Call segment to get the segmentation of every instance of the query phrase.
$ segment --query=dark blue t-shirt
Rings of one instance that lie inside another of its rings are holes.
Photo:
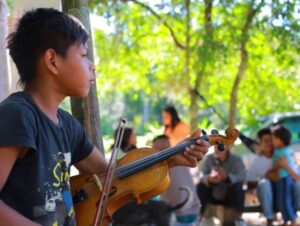
[[[81,125],[68,113],[60,108],[58,111],[59,124],[56,124],[47,117],[40,109],[29,95],[24,92],[18,92],[10,96],[0,104],[0,146],[13,146],[28,147],[29,149],[24,158],[18,159],[14,165],[7,181],[0,194],[0,198],[8,205],[26,217],[45,226],[71,226],[75,225],[74,212],[69,183],[70,171],[70,166],[78,162],[88,156],[92,150],[93,146],[87,137]]]

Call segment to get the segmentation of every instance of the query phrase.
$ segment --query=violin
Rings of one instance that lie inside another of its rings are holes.
[[[183,151],[187,147],[197,142],[197,140],[206,140],[211,145],[226,145],[233,144],[239,134],[238,129],[226,129],[225,136],[214,133],[210,135],[204,135],[200,137],[183,141],[176,146],[164,150],[160,152],[156,152],[150,148],[139,148],[131,151],[116,162],[116,168],[112,180],[112,184],[108,196],[108,201],[103,216],[102,221],[96,225],[107,226],[112,220],[112,215],[122,206],[132,201],[136,201],[138,204],[160,194],[166,190],[170,182],[168,165],[166,161],[169,158]],[[93,220],[99,206],[99,197],[101,196],[102,188],[101,183],[103,176],[96,176],[88,173],[84,173],[70,178],[71,189],[74,205],[77,226],[93,226]]]

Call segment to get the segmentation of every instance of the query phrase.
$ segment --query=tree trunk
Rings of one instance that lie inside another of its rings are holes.
[[[231,93],[230,103],[229,118],[228,123],[229,121],[229,126],[230,128],[234,128],[236,123],[236,109],[238,96],[238,92],[239,86],[241,81],[244,76],[246,70],[248,59],[248,54],[245,45],[247,44],[242,42],[241,45],[240,56],[241,54],[241,59],[238,72],[235,79]]]
[[[1,101],[6,97],[8,96],[9,92],[9,76],[8,59],[6,47],[6,38],[8,31],[8,25],[7,21],[8,13],[8,9],[5,0],[0,0],[0,57],[1,61],[0,68],[0,88],[1,86],[0,93],[0,101]]]
[[[207,60],[204,53],[198,58],[200,58],[199,63],[201,65],[198,72],[197,71],[197,76],[194,85],[190,91],[191,104],[190,107],[190,117],[192,129],[196,129],[198,122],[199,102],[198,95],[194,92],[200,90],[200,94],[201,92],[201,85],[204,78],[206,71]],[[202,48],[210,51],[212,39],[212,12],[213,0],[205,0],[205,13],[204,17],[205,25],[204,23],[205,28],[205,32],[203,45]],[[196,49],[198,44],[198,39],[195,44]]]
[[[104,148],[102,138],[100,122],[99,116],[100,118],[99,105],[97,95],[96,84],[92,85],[89,93],[87,97],[81,98],[71,98],[71,105],[72,113],[79,121],[84,127],[88,135],[92,140],[95,146],[104,154]],[[64,12],[74,16],[80,20],[88,31],[90,35],[88,42],[88,56],[90,60],[94,61],[92,40],[88,6],[87,0],[62,0],[62,7]]]
[[[250,29],[254,16],[261,6],[257,7],[256,11],[253,7],[254,2],[252,1],[250,4],[248,9],[246,21],[243,27],[241,36],[240,49],[240,55],[241,59],[236,77],[234,83],[231,93],[230,102],[229,119],[228,121],[231,128],[235,127],[236,121],[236,112],[238,96],[238,91],[240,83],[245,74],[248,62],[248,52],[246,46],[246,45],[248,41],[248,33]]]
[[[185,23],[185,46],[186,48],[184,49],[185,53],[184,75],[184,86],[188,88],[187,92],[192,93],[190,92],[191,88],[189,83],[190,79],[190,66],[191,51],[190,44],[191,36],[190,32],[191,28],[191,24],[190,5],[190,0],[185,0],[185,8],[186,12]],[[196,125],[191,122],[197,121],[197,114],[196,116],[192,114],[191,114],[193,107],[195,107],[194,103],[191,100],[189,109],[190,111],[190,121],[192,129],[194,129],[195,128],[197,124]],[[196,119],[192,118],[195,117],[196,117]]]

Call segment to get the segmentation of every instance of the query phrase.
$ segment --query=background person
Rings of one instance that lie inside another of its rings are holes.
[[[284,226],[288,225],[295,226],[296,224],[296,217],[297,219],[296,211],[293,207],[292,200],[292,185],[293,181],[292,177],[287,170],[282,167],[279,167],[276,163],[279,158],[285,158],[290,168],[295,168],[295,163],[293,159],[293,151],[289,145],[291,140],[291,134],[288,129],[280,125],[277,125],[272,132],[272,143],[275,149],[272,157],[273,163],[273,168],[269,171],[273,171],[278,177],[277,181],[275,182],[276,190],[275,192],[276,196],[276,200],[277,206],[282,215],[284,222]],[[287,223],[290,222],[290,224]]]
[[[191,127],[180,119],[176,109],[172,106],[168,106],[163,110],[162,115],[162,121],[164,129],[164,134],[169,138],[171,146],[173,146],[177,144],[188,136],[191,132]]]
[[[258,143],[260,152],[258,154],[254,159],[248,170],[248,180],[251,184],[251,188],[256,188],[257,195],[262,208],[263,213],[267,220],[267,225],[271,226],[275,217],[274,212],[275,204],[274,200],[275,196],[275,188],[272,182],[275,178],[274,179],[274,174],[270,171],[272,167],[272,157],[274,148],[272,142],[272,134],[270,128],[263,128],[257,132]],[[292,187],[294,209],[298,210],[300,205],[300,176],[296,174],[295,169],[293,169],[289,166],[284,158],[277,160],[277,164],[290,172],[294,180]]]
[[[188,167],[184,167],[178,166],[170,169],[170,184],[167,190],[161,194],[161,199],[171,206],[175,206],[181,203],[188,197],[188,203],[182,208],[175,211],[176,218],[176,222],[174,226],[194,226],[197,220],[200,206],[200,202],[197,195],[196,190],[195,184],[193,182],[191,174]],[[161,151],[166,149],[170,147],[170,143],[168,137],[165,135],[161,135],[156,137],[153,141],[152,148],[157,151]],[[185,189],[181,189],[184,187],[189,190],[189,194],[186,193]]]
[[[268,128],[264,128],[257,132],[259,149],[260,151],[258,155],[254,158],[252,163],[249,168],[248,173],[248,180],[251,184],[251,188],[257,188],[257,195],[262,208],[263,213],[267,220],[267,225],[270,226],[272,225],[274,218],[274,210],[273,212],[274,206],[273,202],[274,196],[274,191],[275,191],[271,182],[267,177],[267,173],[272,167],[272,160],[273,150],[271,130]]]
[[[244,205],[244,195],[243,184],[246,178],[246,172],[244,164],[241,158],[235,154],[231,153],[228,146],[224,145],[224,150],[220,150],[220,146],[216,145],[214,147],[214,153],[207,156],[203,163],[203,169],[202,167],[203,176],[200,180],[200,182],[197,186],[197,193],[199,197],[202,206],[201,211],[202,217],[206,209],[208,203],[216,205],[221,205],[225,207],[227,211],[232,213],[230,217],[232,219],[225,219],[224,225],[234,225],[234,221],[237,221],[239,223],[243,211]]]
[[[136,136],[134,132],[134,129],[130,127],[125,127],[124,129],[123,138],[121,142],[120,149],[118,152],[118,159],[122,157],[127,153],[132,150],[136,149]],[[116,141],[118,130],[117,128],[114,133],[114,141]],[[115,143],[113,143],[111,150],[115,145]]]

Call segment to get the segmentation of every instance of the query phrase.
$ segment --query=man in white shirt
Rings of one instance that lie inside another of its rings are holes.
[[[268,128],[264,128],[257,132],[257,135],[259,142],[260,153],[255,157],[248,171],[247,180],[251,182],[252,185],[256,186],[257,190],[257,195],[261,205],[264,216],[267,218],[267,226],[271,226],[273,222],[274,218],[274,187],[272,181],[276,181],[276,175],[270,171],[273,165],[272,158],[273,150],[271,130]],[[285,168],[291,175],[295,181],[293,185],[293,195],[294,207],[296,210],[300,209],[300,176],[296,173],[296,169],[293,169],[289,167],[285,159],[284,158],[277,162],[278,166]]]

